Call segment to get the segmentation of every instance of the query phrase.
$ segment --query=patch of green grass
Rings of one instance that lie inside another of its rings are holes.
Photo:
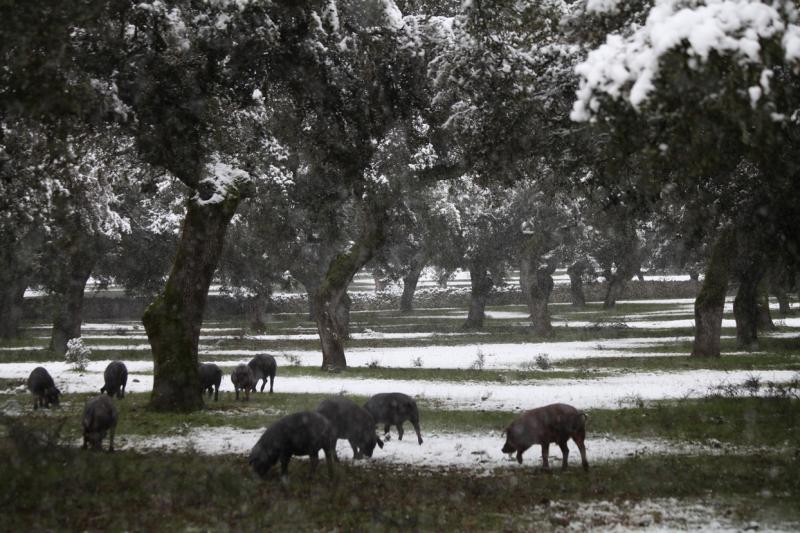
[[[711,439],[738,445],[800,447],[800,399],[751,397],[733,398],[711,397],[700,399],[650,402],[646,407],[614,410],[589,410],[588,428],[590,433],[605,433],[645,438],[661,438],[684,441],[703,441]]]
[[[304,531],[309,530],[388,530],[407,529],[452,531],[475,530],[531,530],[532,514],[540,513],[546,527],[551,527],[550,500],[580,502],[677,498],[689,501],[714,495],[715,502],[727,502],[742,522],[769,516],[782,522],[798,519],[797,499],[800,495],[797,459],[780,455],[677,457],[649,457],[595,464],[588,474],[577,468],[548,474],[531,467],[501,469],[483,477],[470,470],[397,467],[373,462],[336,464],[334,480],[329,480],[323,466],[311,480],[307,461],[294,459],[290,466],[290,484],[285,487],[278,482],[275,468],[264,480],[255,477],[244,457],[125,452],[97,453],[70,448],[31,446],[18,436],[14,439],[0,436],[0,466],[5,481],[0,486],[0,503],[4,510],[3,526],[9,530],[171,530],[175,529]],[[757,498],[754,505],[743,503]]]
[[[800,370],[800,355],[794,354],[760,353],[756,354],[726,354],[719,358],[697,358],[688,356],[603,357],[560,361],[553,364],[557,368],[562,367],[575,368],[580,370],[603,369],[612,369],[628,372],[657,371],[677,371],[703,369],[722,370]]]

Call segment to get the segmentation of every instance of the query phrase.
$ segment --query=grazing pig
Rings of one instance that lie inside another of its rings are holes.
[[[114,435],[118,419],[117,410],[111,398],[101,394],[88,401],[85,407],[82,421],[83,435],[83,448],[87,449],[87,444],[91,444],[93,450],[102,450],[102,440],[109,431],[109,451],[114,452]]]
[[[249,393],[254,388],[255,382],[255,377],[251,368],[245,364],[239,364],[233,371],[231,375],[231,380],[235,389],[236,400],[239,400],[239,392],[240,390],[244,391],[245,399],[249,402]]]
[[[48,407],[52,404],[58,406],[59,404],[59,397],[61,393],[56,387],[52,378],[45,368],[41,367],[36,367],[29,376],[27,383],[27,387],[34,396],[34,410],[40,407]]]
[[[292,456],[309,456],[311,469],[309,474],[313,475],[319,462],[318,453],[320,449],[324,450],[329,476],[333,478],[333,467],[332,462],[335,455],[335,448],[336,438],[333,426],[326,418],[318,413],[306,411],[292,414],[280,419],[267,428],[250,453],[249,462],[257,474],[263,478],[275,463],[281,461],[281,478],[284,483],[288,480],[288,465]]]
[[[572,437],[580,451],[584,471],[589,468],[584,445],[585,435],[585,421],[586,415],[573,407],[565,404],[552,404],[546,406],[526,411],[510,424],[506,429],[506,442],[502,449],[503,453],[511,453],[516,451],[517,462],[522,463],[522,454],[534,444],[540,444],[542,448],[543,468],[549,468],[548,460],[549,444],[553,442],[557,443],[563,453],[562,469],[567,469],[569,450],[566,442]]]
[[[115,396],[118,398],[124,398],[128,374],[125,364],[119,361],[112,361],[106,368],[104,372],[104,378],[105,384],[100,390],[101,393],[106,393],[110,396]]]
[[[270,383],[270,388],[269,393],[273,393],[273,385],[276,374],[277,364],[275,358],[269,355],[259,354],[254,357],[248,364],[252,371],[255,377],[255,381],[252,389],[254,393],[259,380],[263,380],[260,391],[263,392],[267,382],[267,377],[269,377]]]
[[[408,395],[401,393],[381,393],[373,396],[365,403],[364,407],[372,416],[377,424],[384,424],[384,432],[388,435],[391,425],[396,425],[398,432],[398,439],[402,441],[403,433],[403,422],[408,419],[415,429],[419,445],[423,443],[419,426],[419,416],[417,406],[414,400]]]
[[[216,364],[210,363],[204,363],[199,366],[199,374],[201,386],[201,390],[204,392],[208,392],[210,398],[213,392],[214,401],[218,401],[218,393],[222,378],[222,370]]]
[[[343,397],[337,397],[324,400],[317,406],[317,412],[323,415],[332,425],[337,439],[347,439],[353,449],[354,459],[360,459],[364,456],[371,458],[376,445],[383,449],[383,442],[375,433],[375,420],[367,411],[351,400]]]

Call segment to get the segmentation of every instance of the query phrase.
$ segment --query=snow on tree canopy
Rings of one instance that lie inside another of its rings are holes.
[[[700,70],[712,53],[733,58],[741,65],[765,65],[766,43],[771,41],[782,47],[784,61],[796,64],[800,59],[800,29],[797,25],[799,10],[790,2],[777,2],[770,4],[755,0],[714,0],[698,1],[676,0],[657,0],[643,26],[634,28],[629,35],[610,34],[605,44],[590,53],[586,60],[574,69],[581,79],[571,116],[574,121],[590,121],[600,111],[602,95],[616,100],[623,99],[638,111],[651,96],[660,73],[662,57],[671,52],[684,50],[689,68]],[[762,92],[750,91],[750,97],[755,100]],[[761,87],[760,91],[768,92],[768,87]]]

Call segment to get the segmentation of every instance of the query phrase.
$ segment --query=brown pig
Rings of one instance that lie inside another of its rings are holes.
[[[557,443],[563,453],[562,469],[567,469],[569,450],[566,442],[572,437],[580,451],[584,471],[589,468],[584,445],[585,435],[585,423],[586,415],[569,405],[557,403],[526,411],[510,424],[506,429],[506,441],[502,449],[502,453],[509,453],[516,452],[517,461],[522,465],[522,454],[534,444],[540,444],[542,448],[543,468],[549,468],[548,460],[549,444],[553,442]]]

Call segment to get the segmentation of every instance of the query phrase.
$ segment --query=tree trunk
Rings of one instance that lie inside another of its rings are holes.
[[[21,233],[0,233],[0,338],[9,339],[18,337],[24,306],[24,295],[32,274],[42,240],[41,233],[37,230]]]
[[[725,229],[718,238],[712,250],[708,263],[705,277],[695,302],[695,334],[692,353],[693,357],[720,357],[720,339],[722,319],[730,272],[732,259],[735,253],[735,232],[731,229]]]
[[[437,286],[441,288],[447,288],[450,277],[454,271],[443,268],[438,268],[436,271],[436,278]]]
[[[92,264],[81,267],[70,268],[66,286],[59,289],[58,293],[53,295],[54,303],[54,311],[53,324],[50,345],[50,349],[57,357],[62,357],[66,354],[68,340],[81,337],[82,311],[85,287],[91,272],[94,261]]]
[[[479,264],[474,264],[470,266],[471,289],[471,295],[470,306],[467,319],[463,326],[463,329],[479,329],[483,327],[485,316],[485,307],[488,296],[493,286],[493,281],[485,265]]]
[[[329,266],[315,296],[315,315],[323,353],[322,370],[341,370],[347,367],[343,344],[348,336],[350,301],[346,291],[353,278],[373,256],[385,240],[385,221],[386,213],[378,206],[373,206],[364,215],[360,237],[348,250],[335,256]]]
[[[739,273],[739,287],[734,302],[734,316],[736,320],[736,326],[737,348],[749,351],[759,349],[757,336],[759,316],[758,302],[759,296],[759,286],[763,273],[760,260],[752,257],[746,260],[747,264]]]
[[[575,262],[566,269],[570,279],[571,306],[581,309],[585,307],[586,300],[583,290],[583,275],[589,266],[586,261],[582,259]]]
[[[163,290],[144,312],[143,321],[154,357],[154,381],[150,404],[153,409],[164,411],[190,411],[202,408],[203,404],[198,372],[198,344],[209,288],[223,248],[226,231],[240,201],[238,196],[230,196],[220,203],[200,205],[192,198],[187,203],[187,210],[177,251],[169,277]]]
[[[5,339],[12,339],[19,336],[19,330],[23,314],[24,296],[25,291],[28,285],[27,280],[27,276],[20,275],[14,279],[3,280],[3,284],[0,288],[0,338]]]
[[[556,268],[554,263],[541,264],[541,257],[537,254],[532,255],[524,253],[520,268],[520,283],[527,302],[534,334],[544,336],[552,334],[552,326],[548,308],[549,298],[554,285],[552,275]]]
[[[250,328],[257,331],[264,331],[267,325],[267,309],[269,305],[270,298],[269,295],[256,294],[247,300],[246,299],[246,304],[250,318]]]
[[[604,299],[603,306],[604,309],[611,309],[615,307],[617,299],[620,297],[624,289],[627,284],[627,280],[624,273],[618,272],[614,274],[607,274],[606,276],[607,286],[606,295]]]
[[[404,313],[412,312],[413,308],[413,299],[418,282],[425,265],[423,261],[412,261],[409,272],[403,278],[403,292],[400,301],[400,311]]]
[[[372,272],[374,283],[375,291],[376,293],[381,292],[386,290],[388,284],[386,278],[386,273],[381,269],[375,268]]]
[[[757,313],[758,313],[757,324],[757,330],[763,332],[770,331],[774,331],[776,327],[772,319],[769,304],[769,285],[768,276],[764,276],[758,286]]]

